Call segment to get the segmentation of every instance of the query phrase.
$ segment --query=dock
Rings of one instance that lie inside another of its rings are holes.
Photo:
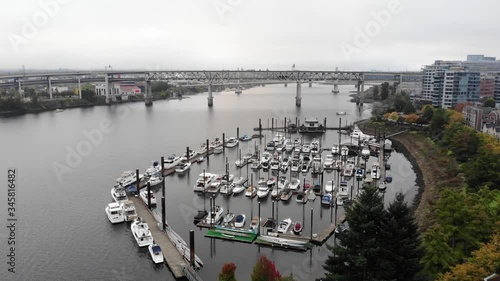
[[[184,268],[188,262],[184,260],[183,256],[179,252],[174,245],[170,240],[165,232],[158,228],[157,221],[151,211],[147,208],[142,199],[131,196],[130,199],[134,202],[138,216],[146,220],[152,235],[153,235],[154,241],[157,244],[161,247],[164,257],[165,262],[168,266],[176,279],[185,278],[186,276]]]

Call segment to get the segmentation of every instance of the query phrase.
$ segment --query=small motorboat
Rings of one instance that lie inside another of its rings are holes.
[[[302,192],[298,192],[300,193],[297,193],[296,200],[296,202],[301,203],[303,203],[304,198],[304,194]]]
[[[157,173],[155,174],[149,178],[148,182],[146,182],[150,184],[150,187],[153,187],[161,183],[162,183],[163,179],[164,178],[160,176],[159,173]]]
[[[333,198],[332,194],[328,193],[323,195],[321,200],[321,204],[327,206],[331,206],[332,202],[332,198]]]
[[[190,169],[191,163],[187,161],[184,161],[177,165],[175,169],[176,173],[181,174],[182,174],[188,170]]]
[[[358,179],[362,179],[363,177],[363,170],[362,168],[358,168],[356,171],[356,178]]]
[[[136,218],[131,224],[131,231],[139,247],[144,247],[153,244],[153,237],[149,229],[149,227],[145,220],[141,218]]]
[[[227,138],[227,140],[225,142],[225,146],[228,148],[232,148],[237,146],[239,142],[239,140],[235,137],[229,137],[231,138]]]
[[[269,187],[273,187],[276,183],[276,179],[273,177],[271,178],[267,181],[267,186]]]
[[[153,262],[157,264],[159,263],[163,263],[164,261],[164,257],[161,249],[159,245],[155,244],[153,244],[148,246],[149,251],[151,255]]]
[[[338,115],[345,115],[348,114],[344,111],[339,111],[335,114]]]
[[[208,212],[205,210],[198,210],[198,214],[196,216],[195,214],[194,220],[194,224],[198,224],[201,221],[207,216]]]
[[[246,134],[244,135],[240,138],[240,141],[248,141],[252,140],[252,137]]]
[[[325,186],[325,190],[323,190],[327,193],[333,193],[335,190],[336,186],[333,181],[330,180],[329,182],[328,180]]]
[[[216,148],[215,146],[213,153],[215,154],[219,154],[223,152],[223,147],[221,146],[217,146]]]
[[[286,219],[281,221],[280,221],[278,225],[277,232],[279,233],[283,233],[283,234],[287,233],[287,232],[289,228],[292,223],[292,220],[289,218]]]
[[[56,109],[55,112],[58,113],[65,111],[62,109]]]
[[[245,190],[245,186],[241,185],[243,184],[236,183],[238,184],[232,183],[233,187],[232,189],[233,193],[233,195],[239,194]]]
[[[385,180],[384,182],[380,183],[378,188],[379,188],[380,191],[385,191],[387,187]]]
[[[240,214],[236,216],[234,224],[235,227],[240,227],[238,228],[244,227],[245,223],[246,215],[244,214]]]
[[[233,193],[233,186],[232,184],[224,183],[222,184],[221,185],[220,192],[221,194],[230,195]]]
[[[321,194],[321,185],[319,184],[315,184],[312,189],[314,194],[318,194],[317,195]]]
[[[301,233],[303,228],[301,222],[297,221],[294,224],[293,231],[295,234],[299,234]]]
[[[391,175],[387,175],[385,178],[385,182],[390,183],[391,183],[393,179]]]
[[[338,155],[339,153],[339,146],[337,145],[333,145],[331,151],[333,155]]]
[[[204,156],[200,157],[195,161],[198,163],[200,163],[204,161],[204,157],[202,157]]]
[[[143,201],[147,206],[148,202],[148,194],[146,189],[141,191],[140,192],[140,196]],[[155,205],[157,204],[155,195],[154,194],[152,190],[150,190],[149,197],[150,197],[150,201],[151,205]]]
[[[296,178],[294,178],[290,181],[289,188],[292,190],[298,190],[300,187],[300,180]]]
[[[245,194],[246,197],[254,198],[257,194],[257,189],[255,187],[251,186],[250,186],[246,189]]]
[[[291,197],[293,194],[292,190],[287,188],[283,190],[280,197],[280,200],[284,201],[288,201]]]
[[[223,222],[224,224],[228,224],[232,222],[234,220],[235,216],[235,214],[233,213],[226,213],[223,218]]]

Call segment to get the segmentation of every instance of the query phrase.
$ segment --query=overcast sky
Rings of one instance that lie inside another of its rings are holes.
[[[67,68],[82,70],[89,69],[104,69],[104,65],[111,65],[113,69],[235,69],[239,67],[246,69],[290,69],[294,63],[297,69],[332,70],[337,66],[342,70],[417,70],[437,59],[465,59],[467,54],[484,54],[497,57],[500,44],[500,2],[492,0],[465,1],[459,0],[343,0],[308,1],[284,0],[139,0],[23,0],[19,1],[2,1],[0,5],[0,69],[20,69],[24,64],[26,68],[50,69]]]

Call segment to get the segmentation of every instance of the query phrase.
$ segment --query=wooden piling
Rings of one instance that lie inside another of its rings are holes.
[[[148,209],[152,210],[151,209],[151,194],[150,196],[151,188],[149,180],[147,183],[147,191],[148,205]]]
[[[189,247],[190,245],[190,263],[193,268],[195,265],[195,243],[194,234],[194,230],[190,230],[189,232],[190,242]]]

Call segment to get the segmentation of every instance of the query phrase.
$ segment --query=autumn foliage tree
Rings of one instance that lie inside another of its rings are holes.
[[[277,269],[276,268],[275,263],[270,260],[265,256],[261,256],[258,260],[255,266],[254,266],[251,278],[252,281],[277,281],[281,280],[281,275]]]
[[[219,281],[236,281],[235,275],[236,265],[233,263],[225,263],[222,268],[221,272],[219,274]]]

